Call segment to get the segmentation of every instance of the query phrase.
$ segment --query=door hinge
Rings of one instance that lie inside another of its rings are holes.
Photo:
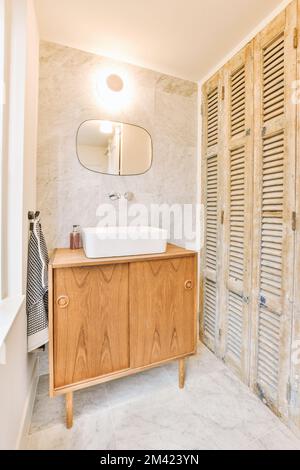
[[[224,223],[224,210],[222,210],[221,213],[221,225],[225,224]]]
[[[221,99],[224,100],[225,98],[225,88],[226,87],[222,86],[221,93]]]
[[[267,129],[265,126],[262,128],[262,136],[265,136]]]
[[[249,127],[246,131],[245,135],[248,136],[250,136],[251,132],[251,130]]]
[[[298,28],[294,28],[293,41],[293,46],[296,50],[298,47]]]
[[[296,213],[294,210],[292,213],[292,230],[295,231],[296,231]]]
[[[222,334],[222,329],[219,329],[218,335],[219,333],[219,338],[221,338]]]

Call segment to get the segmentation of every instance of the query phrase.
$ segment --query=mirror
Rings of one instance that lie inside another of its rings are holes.
[[[106,174],[123,176],[143,174],[150,169],[152,162],[152,142],[150,134],[143,128],[135,125],[109,121],[99,120],[89,120],[82,123],[77,132],[77,153],[80,163],[86,168],[92,171]]]

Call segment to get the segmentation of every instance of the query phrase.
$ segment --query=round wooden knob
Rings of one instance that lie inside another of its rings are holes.
[[[186,290],[191,290],[193,288],[193,284],[191,280],[186,280],[184,285]]]
[[[60,308],[66,308],[69,304],[69,300],[68,296],[62,295],[64,296],[60,296],[57,300],[57,304],[59,307]]]

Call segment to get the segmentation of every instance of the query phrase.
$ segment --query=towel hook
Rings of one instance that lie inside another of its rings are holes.
[[[35,211],[29,211],[28,214],[28,220],[33,221],[37,219],[40,215],[40,212],[39,211],[33,212]],[[34,230],[33,229],[33,222],[31,222],[30,225],[30,231]]]

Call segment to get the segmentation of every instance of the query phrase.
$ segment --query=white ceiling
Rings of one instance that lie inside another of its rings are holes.
[[[127,62],[179,77],[197,81],[203,77],[255,28],[275,8],[280,4],[283,0],[35,0],[41,36],[42,39],[62,44]]]

